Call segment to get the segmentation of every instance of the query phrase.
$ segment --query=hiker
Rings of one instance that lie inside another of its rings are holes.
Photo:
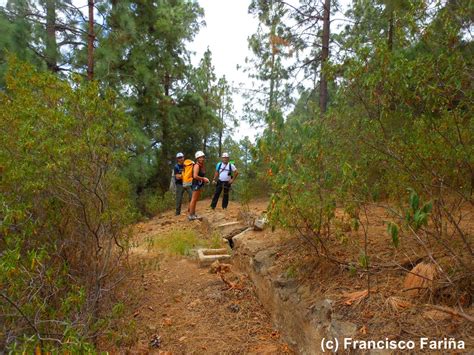
[[[176,209],[175,213],[177,217],[181,212],[182,199],[185,190],[189,197],[189,203],[192,198],[192,189],[191,184],[183,184],[183,173],[185,169],[185,158],[183,153],[180,152],[176,154],[177,163],[174,167],[174,173],[176,189]]]
[[[188,219],[191,220],[199,219],[199,217],[195,214],[197,202],[201,194],[201,190],[204,186],[204,185],[209,183],[209,179],[205,177],[205,168],[204,164],[205,160],[205,154],[201,151],[197,151],[195,155],[196,162],[193,167],[192,193],[192,197],[189,210],[189,214]]]
[[[234,164],[229,162],[229,153],[222,153],[222,161],[216,165],[216,169],[213,180],[213,184],[216,184],[216,189],[211,204],[211,208],[215,210],[221,193],[223,189],[222,207],[224,210],[227,208],[229,199],[229,193],[232,184],[238,176],[238,172]]]

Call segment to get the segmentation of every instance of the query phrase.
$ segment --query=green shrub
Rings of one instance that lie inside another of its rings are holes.
[[[106,289],[119,278],[115,271],[120,265],[121,256],[126,250],[128,236],[124,229],[133,219],[128,182],[119,176],[118,172],[124,161],[128,136],[128,120],[114,94],[109,91],[101,92],[97,83],[75,81],[72,85],[50,74],[37,72],[27,65],[21,64],[12,59],[9,63],[5,91],[0,93],[0,147],[0,165],[2,172],[0,183],[0,293],[0,311],[2,315],[0,347],[16,351],[34,352],[36,345],[44,351],[56,349],[72,352],[90,352],[93,325],[101,319],[100,302],[107,299]]]
[[[164,194],[159,191],[156,191],[152,189],[147,189],[138,197],[137,201],[138,207],[142,214],[148,217],[152,217],[158,214],[166,211],[172,209],[175,205],[175,196],[171,191],[166,191]]]

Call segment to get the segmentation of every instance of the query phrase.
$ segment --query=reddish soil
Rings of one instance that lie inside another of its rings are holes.
[[[201,201],[198,205],[198,212],[206,218],[204,222],[195,221],[189,222],[184,215],[176,217],[171,211],[135,226],[134,246],[129,257],[132,276],[127,280],[128,287],[121,292],[120,298],[126,299],[127,310],[121,321],[125,326],[123,337],[114,340],[115,344],[104,345],[102,349],[115,353],[124,353],[143,354],[147,353],[166,354],[279,354],[292,353],[282,340],[279,333],[273,329],[270,318],[256,297],[249,279],[232,269],[232,274],[240,276],[239,289],[230,289],[218,275],[210,273],[208,268],[200,268],[194,257],[172,256],[148,245],[153,236],[173,230],[193,228],[204,239],[209,238],[209,222],[236,220],[240,206],[232,202],[225,213],[203,208],[209,201]],[[155,338],[155,345],[151,344]]]
[[[208,239],[212,225],[238,220],[241,206],[232,201],[226,212],[206,210],[209,201],[200,201],[197,212],[206,218],[203,222],[188,222],[185,216],[176,217],[169,212],[135,226],[135,246],[130,255],[130,262],[133,273],[127,290],[129,311],[124,318],[135,323],[133,335],[115,346],[105,346],[106,350],[135,353],[190,354],[273,354],[291,353],[289,348],[273,328],[269,317],[256,297],[249,279],[241,278],[242,290],[229,290],[218,275],[209,273],[207,268],[200,268],[192,257],[172,257],[146,247],[147,241],[152,236],[175,229],[194,228],[203,239]],[[352,270],[318,255],[299,235],[280,230],[250,233],[252,238],[259,238],[266,244],[280,248],[272,272],[296,279],[298,283],[307,287],[308,301],[329,298],[337,301],[335,310],[343,319],[356,323],[360,339],[418,339],[423,336],[435,339],[452,338],[465,341],[467,349],[474,349],[474,323],[450,310],[460,311],[468,317],[474,317],[471,292],[472,274],[467,285],[456,290],[440,287],[434,292],[426,292],[416,297],[409,297],[403,289],[403,282],[411,265],[427,258],[423,248],[414,240],[404,236],[400,247],[396,249],[390,244],[386,222],[394,219],[383,205],[368,207],[367,249],[373,268],[370,278],[370,294],[365,297],[368,286],[367,274],[359,268]],[[340,261],[357,263],[358,257],[364,245],[364,228],[353,231],[341,211],[334,227],[337,232],[328,242],[332,257]],[[250,212],[258,215],[267,208],[266,200],[250,203]],[[468,237],[473,239],[474,218],[466,218]],[[150,343],[154,336],[160,337],[159,347],[153,348]],[[448,311],[433,308],[429,305],[445,307]],[[443,265],[449,265],[450,259],[446,257]]]

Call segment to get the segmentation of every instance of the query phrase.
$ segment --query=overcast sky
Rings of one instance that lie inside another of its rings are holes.
[[[197,53],[193,58],[193,64],[197,65],[208,47],[212,53],[212,58],[216,74],[219,77],[226,76],[227,81],[232,83],[232,87],[238,87],[242,84],[248,87],[250,86],[247,75],[241,71],[237,71],[237,64],[242,65],[249,54],[247,38],[256,31],[259,22],[247,13],[250,0],[199,0],[200,6],[204,9],[206,26],[201,29],[194,41],[190,45],[190,49]],[[252,140],[255,136],[256,130],[249,127],[249,125],[241,121],[239,128],[233,130],[233,137],[238,140],[248,135]],[[240,119],[241,112],[243,101],[238,92],[233,95],[236,116]]]
[[[202,28],[189,48],[197,53],[193,59],[193,64],[197,65],[208,46],[212,53],[212,58],[216,73],[219,77],[225,75],[228,81],[233,83],[235,88],[241,86],[251,88],[251,83],[246,74],[236,69],[238,64],[243,65],[246,57],[251,55],[248,47],[247,38],[257,31],[258,21],[251,15],[247,13],[250,0],[198,0],[200,6],[204,9],[206,26]],[[234,137],[238,139],[248,136],[253,140],[260,131],[251,127],[241,120],[240,126],[235,132]],[[237,91],[233,96],[236,115],[239,120],[242,113],[243,100]],[[351,0],[340,0],[339,4],[344,12]],[[297,6],[299,2],[298,0],[287,1]],[[330,29],[336,31],[337,24]],[[343,18],[342,14],[338,14],[337,18]]]

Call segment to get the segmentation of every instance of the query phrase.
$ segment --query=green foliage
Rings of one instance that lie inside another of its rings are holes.
[[[269,170],[265,172],[265,178],[274,189],[269,216],[272,223],[281,225],[309,237],[315,245],[320,244],[324,249],[325,237],[329,231],[336,205],[335,177],[337,173],[338,165],[330,165],[333,160],[332,151],[323,151],[324,144],[328,144],[326,128],[320,122],[313,120],[306,122],[302,122],[295,120],[289,120],[277,143],[271,144],[261,141],[261,148],[265,153],[268,149]],[[278,149],[274,148],[278,144]]]
[[[284,274],[287,279],[294,279],[298,274],[298,267],[297,269],[296,265],[291,265],[289,266],[288,266]]]
[[[49,0],[43,1],[7,0],[5,6],[0,7],[0,25],[2,32],[0,36],[1,47],[0,56],[0,67],[6,68],[6,54],[3,49],[7,50],[21,59],[35,65],[39,68],[46,69],[59,74],[67,72],[72,68],[79,72],[85,73],[85,69],[87,61],[87,33],[86,29],[88,19],[84,18],[83,9],[75,6],[70,2]],[[83,48],[84,55],[82,57],[77,55],[81,52],[80,48]],[[3,78],[4,72],[0,70],[0,77]]]
[[[433,206],[431,201],[426,203],[420,208],[420,198],[416,192],[412,189],[409,189],[410,191],[409,203],[410,209],[406,211],[406,221],[408,224],[413,226],[415,232],[419,230],[422,226],[426,226],[428,222],[428,218]]]
[[[154,208],[149,196],[167,189],[172,165],[176,152],[183,151],[188,157],[200,149],[210,153],[220,152],[228,120],[232,118],[231,89],[225,78],[217,78],[214,71],[211,52],[207,50],[198,67],[194,68],[190,63],[190,53],[187,46],[202,26],[203,9],[194,0],[166,0],[155,2],[126,0],[96,2],[95,6],[100,15],[96,17],[94,45],[94,76],[103,88],[112,88],[119,94],[125,110],[134,120],[129,126],[128,160],[121,167],[121,173],[130,183],[136,205],[142,214],[149,215]],[[11,52],[21,59],[73,81],[74,73],[85,74],[88,55],[87,43],[89,39],[87,17],[76,4],[52,0],[36,2],[21,0],[8,0],[5,7],[0,7],[0,87],[3,87],[4,74],[7,68],[7,55]]]
[[[397,224],[392,222],[389,222],[387,227],[387,231],[391,238],[392,242],[392,244],[396,247],[398,247],[400,242],[399,237],[399,228]]]
[[[366,269],[368,268],[369,264],[369,259],[368,255],[367,255],[363,252],[362,251],[359,255],[358,261],[361,268]]]
[[[197,246],[205,244],[198,237],[197,233],[194,230],[184,229],[182,230],[175,230],[171,232],[160,235],[155,236],[151,239],[150,244],[150,248],[156,249],[174,255],[190,255],[191,250]]]
[[[44,352],[59,347],[64,351],[90,351],[87,338],[93,323],[100,318],[98,306],[94,300],[98,298],[106,299],[103,289],[118,276],[113,273],[128,241],[124,228],[133,219],[128,182],[119,176],[119,170],[126,157],[124,153],[128,140],[128,120],[114,94],[109,91],[101,92],[96,83],[74,82],[73,86],[49,74],[38,73],[29,66],[11,59],[6,79],[6,90],[0,94],[0,145],[8,148],[0,150],[0,165],[2,172],[0,183],[0,214],[1,220],[0,237],[0,290],[2,294],[0,313],[5,315],[0,332],[7,335],[1,348],[31,352],[39,344]]]
[[[152,217],[158,214],[173,208],[175,202],[175,198],[172,192],[168,191],[164,193],[150,189],[148,189],[139,196],[137,201],[138,207],[143,214],[148,217]]]
[[[107,2],[103,4],[107,24],[114,31],[107,31],[99,39],[99,47],[97,51],[97,78],[122,93],[135,124],[135,144],[131,158],[125,172],[130,178],[138,195],[150,189],[165,191],[168,186],[171,167],[169,163],[173,161],[176,152],[182,151],[189,156],[202,147],[203,143],[216,126],[215,113],[207,107],[201,91],[195,94],[195,90],[188,85],[194,77],[194,72],[189,64],[189,53],[185,44],[192,39],[199,29],[203,12],[197,2],[188,0],[149,2],[127,0],[118,2]]]
[[[424,1],[356,1],[347,14],[354,22],[347,25],[345,31],[334,36],[342,46],[326,69],[328,77],[332,81],[328,111],[322,116],[318,109],[317,85],[302,91],[293,111],[276,131],[269,128],[257,145],[259,152],[257,160],[265,174],[259,174],[263,181],[268,181],[273,191],[273,198],[269,207],[271,222],[297,233],[318,252],[331,257],[331,243],[338,241],[338,235],[332,229],[336,206],[341,208],[354,224],[352,229],[356,231],[360,225],[366,234],[367,221],[361,213],[368,203],[382,200],[402,207],[406,214],[395,223],[390,223],[387,230],[394,246],[401,246],[401,229],[408,225],[416,241],[425,245],[435,245],[454,257],[459,267],[467,268],[462,259],[473,255],[469,234],[462,223],[462,206],[472,202],[474,153],[472,109],[473,97],[472,83],[469,79],[474,56],[472,39],[469,35],[470,7],[456,2],[438,3],[429,8]],[[369,262],[364,253],[358,262],[364,268]],[[302,17],[307,9],[302,3],[299,9]],[[450,239],[446,230],[455,231]],[[405,198],[408,187],[411,195]],[[312,76],[319,74],[311,69]]]

